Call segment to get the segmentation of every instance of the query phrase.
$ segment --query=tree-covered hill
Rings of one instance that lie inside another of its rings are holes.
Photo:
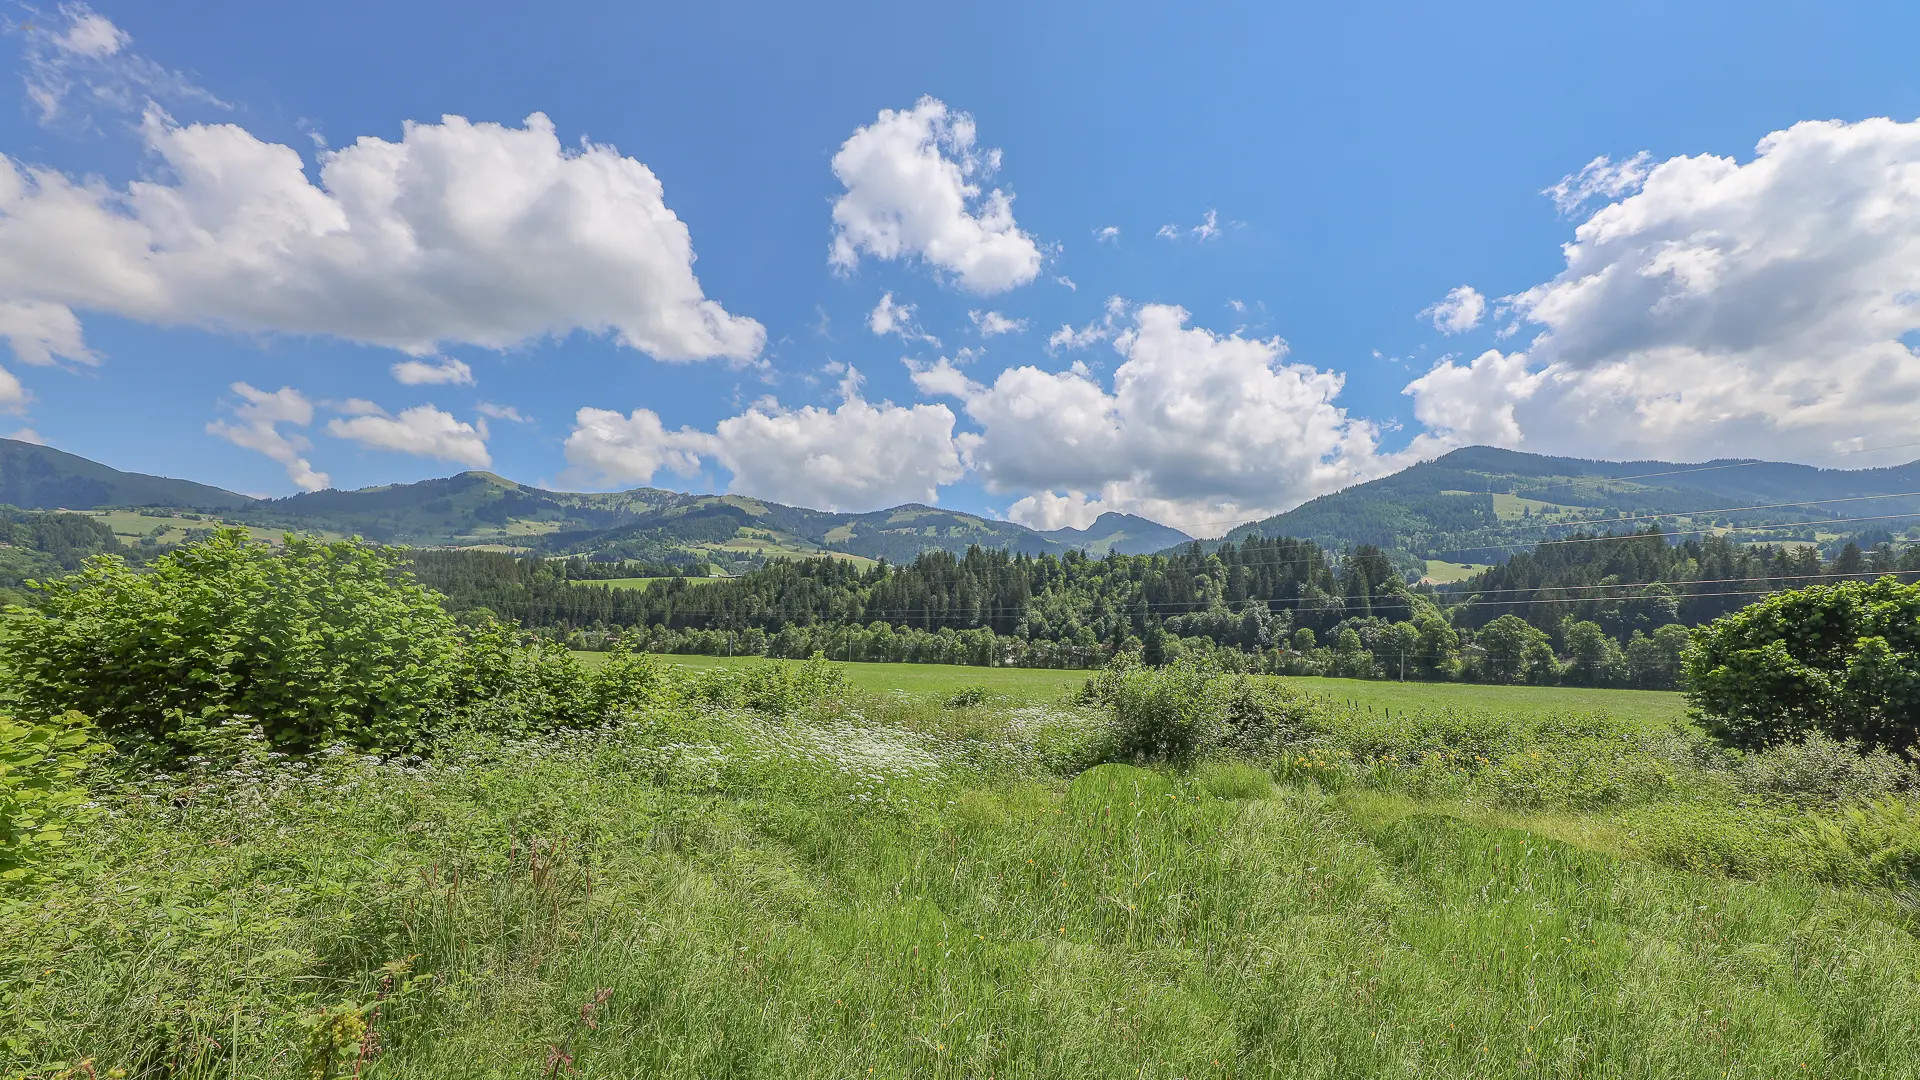
[[[1042,534],[1010,522],[915,503],[859,515],[815,510],[735,495],[687,494],[649,488],[610,493],[557,492],[515,483],[488,472],[470,472],[447,478],[351,491],[326,490],[258,503],[244,515],[250,523],[357,533],[382,542],[420,546],[502,545],[542,554],[716,565],[731,571],[748,568],[775,557],[851,556],[862,565],[871,560],[909,561],[929,549],[959,553],[977,545],[1028,554],[1061,553],[1076,549],[1140,554],[1186,538],[1183,534],[1136,517],[1107,515],[1091,529]]]
[[[906,564],[928,550],[961,555],[975,546],[1029,555],[1138,555],[1184,547],[1186,534],[1137,516],[1108,513],[1086,528],[1040,532],[967,512],[915,504],[859,514],[808,509],[739,495],[692,494],[649,488],[600,493],[550,491],[483,472],[350,491],[326,490],[264,501],[192,482],[123,472],[47,447],[0,439],[0,500],[26,508],[174,507],[271,530],[319,531],[417,547],[484,546],[541,555],[637,561],[739,573],[776,559],[841,558],[863,568],[878,560]],[[1426,560],[1486,565],[1577,532],[1636,531],[1650,524],[1685,538],[1724,533],[1747,543],[1821,542],[1829,555],[1850,539],[1874,532],[1901,539],[1920,521],[1920,463],[1884,469],[1836,470],[1766,462],[1596,462],[1471,447],[1307,503],[1284,514],[1237,528],[1208,547],[1260,537],[1296,536],[1335,552],[1370,544],[1416,579]]]
[[[1365,543],[1416,558],[1491,564],[1542,541],[1598,530],[1626,531],[1652,519],[1662,531],[1705,535],[1729,527],[1746,529],[1745,538],[1758,541],[1819,540],[1882,528],[1897,536],[1920,521],[1920,462],[1890,468],[1838,470],[1783,463],[1729,461],[1686,464],[1655,461],[1609,462],[1550,457],[1487,447],[1468,447],[1379,479],[1318,498],[1283,514],[1232,530],[1226,540],[1289,534],[1333,547]],[[1756,529],[1751,528],[1802,522],[1806,528]],[[1872,518],[1871,526],[1842,519]]]
[[[238,509],[256,502],[249,496],[194,482],[123,471],[49,447],[12,439],[0,439],[0,504],[27,509],[90,509],[109,506],[143,507],[152,506],[208,510]]]
[[[1136,515],[1108,512],[1102,514],[1085,529],[1063,528],[1040,533],[1047,538],[1096,555],[1117,554],[1144,554],[1163,550],[1190,542],[1193,538],[1178,529]]]

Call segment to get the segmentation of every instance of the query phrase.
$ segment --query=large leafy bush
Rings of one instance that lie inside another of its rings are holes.
[[[1710,732],[1728,744],[1749,749],[1797,740],[1810,732],[1901,750],[1920,744],[1920,584],[1903,584],[1890,577],[1874,581],[1817,586],[1774,595],[1697,630],[1684,659],[1688,698]]]
[[[0,714],[0,882],[28,877],[63,842],[65,831],[89,815],[88,795],[75,779],[104,747],[91,739],[86,718],[76,713],[66,713],[42,723],[30,723]]]
[[[238,530],[223,530],[209,539],[169,553],[138,573],[117,556],[94,557],[77,575],[39,585],[43,603],[14,622],[0,644],[0,662],[13,673],[16,708],[27,719],[41,723],[72,709],[93,717],[110,741],[171,756],[193,752],[202,736],[236,716],[252,717],[275,748],[300,753],[340,740],[366,747],[397,748],[416,744],[474,688],[484,657],[467,657],[458,629],[433,596],[398,568],[393,553],[358,541],[325,542],[291,535],[278,551]]]

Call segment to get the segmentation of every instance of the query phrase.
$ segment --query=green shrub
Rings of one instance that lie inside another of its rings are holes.
[[[1688,699],[1711,733],[1730,745],[1751,749],[1796,740],[1810,731],[1898,750],[1920,744],[1920,584],[1906,585],[1889,576],[1872,582],[1846,582],[1778,593],[1697,630],[1684,659]]]
[[[1226,727],[1222,748],[1240,754],[1269,757],[1306,738],[1312,718],[1320,707],[1318,700],[1293,690],[1276,681],[1256,679],[1243,675],[1216,676],[1223,681],[1222,691],[1226,702]]]
[[[1920,789],[1920,769],[1880,748],[1868,748],[1853,740],[1838,740],[1816,733],[1797,743],[1783,743],[1739,757],[1733,768],[1742,791],[1781,798],[1803,805],[1864,802]]]
[[[1826,877],[1843,883],[1873,885],[1908,890],[1920,890],[1920,804],[1907,800],[1883,798],[1827,816],[1814,816],[1803,834],[1822,858]]]
[[[946,708],[955,709],[976,708],[986,703],[989,695],[987,689],[983,686],[975,684],[964,687],[949,697],[945,702]]]
[[[1125,761],[1164,761],[1186,765],[1222,751],[1270,755],[1299,737],[1315,702],[1279,685],[1224,671],[1204,658],[1186,657],[1160,668],[1145,667],[1122,657],[1089,679],[1079,696],[1083,703],[1105,706],[1113,712],[1113,757]]]
[[[302,753],[342,739],[363,747],[396,748],[418,744],[448,706],[463,647],[455,626],[430,593],[397,568],[393,553],[358,541],[326,542],[289,535],[283,552],[250,540],[242,530],[228,529],[157,559],[142,573],[115,556],[95,557],[76,575],[38,585],[42,606],[15,620],[0,643],[0,663],[14,674],[13,694],[23,716],[42,723],[73,708],[93,717],[108,740],[170,758],[191,754],[199,734],[240,713],[254,718],[275,748]]]
[[[808,707],[844,698],[848,691],[844,669],[832,663],[822,654],[817,654],[802,663],[780,662],[757,664],[744,669],[716,668],[703,672],[691,680],[689,691],[693,700],[712,706],[756,711],[776,715],[787,715]]]
[[[1114,753],[1121,760],[1191,763],[1221,746],[1229,731],[1227,680],[1211,667],[1189,659],[1158,668],[1116,662],[1089,681],[1089,696],[1113,710],[1115,740]]]
[[[1772,873],[1810,873],[1816,861],[1800,834],[1801,816],[1790,811],[1749,806],[1739,807],[1700,803],[1663,803],[1634,808],[1621,816],[1630,842],[1641,854],[1655,862],[1694,871],[1753,878]]]
[[[1471,788],[1489,794],[1500,805],[1529,809],[1544,808],[1588,810],[1650,802],[1673,793],[1678,777],[1674,765],[1649,751],[1639,740],[1588,737],[1544,740],[1533,747],[1515,752],[1479,768]]]
[[[90,738],[90,725],[83,715],[71,712],[35,724],[0,714],[0,882],[29,877],[64,840],[65,831],[89,817],[88,794],[74,781],[104,746]]]

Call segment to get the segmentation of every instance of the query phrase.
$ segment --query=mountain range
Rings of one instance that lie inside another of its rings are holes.
[[[915,503],[862,514],[820,511],[741,496],[689,494],[651,488],[605,493],[554,492],[478,471],[412,483],[344,491],[332,489],[264,500],[187,481],[124,472],[37,444],[0,439],[0,503],[30,509],[148,508],[202,512],[222,521],[259,527],[358,534],[381,542],[419,546],[482,546],[660,562],[710,562],[729,570],[771,557],[830,554],[901,562],[932,548],[963,553],[972,544],[1040,555],[1079,549],[1096,555],[1148,553],[1191,541],[1186,534],[1140,517],[1105,513],[1088,528],[1035,531],[1013,523]]]
[[[968,513],[916,504],[859,514],[813,510],[737,495],[688,494],[647,487],[611,493],[558,493],[477,471],[413,483],[262,499],[183,480],[120,471],[49,447],[0,438],[0,503],[27,509],[150,508],[155,515],[185,512],[262,529],[318,530],[416,546],[467,546],[686,564],[705,562],[731,572],[773,557],[823,555],[904,563],[926,550],[963,551],[972,544],[1038,555],[1079,549],[1095,555],[1156,553],[1193,542],[1181,531],[1137,516],[1107,512],[1085,529],[1037,530]],[[1740,459],[1689,464],[1654,461],[1611,462],[1552,457],[1487,447],[1467,447],[1232,530],[1222,540],[1293,535],[1335,549],[1376,544],[1413,570],[1430,561],[1483,565],[1572,532],[1656,528],[1673,533],[1730,530],[1757,541],[1825,541],[1844,536],[1902,533],[1920,521],[1920,464],[1847,471]],[[139,515],[119,514],[112,525],[132,539],[165,531]]]
[[[1223,540],[1260,536],[1293,536],[1336,548],[1367,543],[1415,558],[1481,564],[1501,561],[1512,552],[1578,532],[1656,528],[1673,534],[1728,530],[1753,542],[1816,541],[1857,534],[1898,534],[1920,521],[1920,462],[1884,468],[1845,470],[1750,460],[1719,460],[1696,464],[1655,461],[1610,462],[1545,456],[1476,445],[1463,448],[1384,477],[1311,500],[1288,512],[1234,529]]]

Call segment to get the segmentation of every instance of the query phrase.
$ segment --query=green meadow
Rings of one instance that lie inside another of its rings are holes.
[[[652,577],[639,577],[596,579],[581,582],[593,586],[603,586],[619,589],[644,590],[650,587],[656,582],[674,580],[673,578],[656,576]],[[717,578],[691,577],[686,579],[690,585],[695,585],[717,580]]]
[[[8,1076],[269,1077],[1628,1077],[1920,1077],[1920,953],[1914,888],[1872,861],[1871,822],[1914,813],[1899,777],[1806,751],[1738,760],[1684,724],[1670,695],[1299,681],[1269,746],[1181,768],[1114,764],[1112,710],[1069,700],[1087,673],[840,664],[797,681],[768,662],[663,657],[665,688],[645,706],[588,729],[519,738],[460,736],[426,759],[341,752],[299,761],[254,751],[107,784],[70,868],[0,906],[0,1064]]]
[[[1455,683],[1400,682],[1312,677],[1274,679],[1301,692],[1358,707],[1406,712],[1458,710],[1533,713],[1602,713],[1623,721],[1679,722],[1685,718],[1684,698],[1677,692],[1568,687],[1543,687]],[[995,696],[1048,702],[1078,689],[1092,672],[1081,670],[1003,668],[907,663],[848,663],[838,665],[855,688],[878,693],[896,692],[945,697],[976,686]],[[698,671],[724,667],[744,669],[781,662],[757,656],[728,658],[699,655],[663,655],[662,661]],[[606,653],[584,652],[576,654],[589,667],[605,661]]]

